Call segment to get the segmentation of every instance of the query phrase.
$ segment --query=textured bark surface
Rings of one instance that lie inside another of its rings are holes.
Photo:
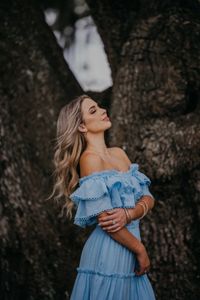
[[[152,212],[142,222],[141,229],[144,243],[149,251],[152,266],[149,276],[153,285],[158,299],[177,299],[182,300],[190,298],[196,300],[200,298],[199,280],[200,246],[198,235],[200,227],[200,204],[199,200],[200,186],[200,157],[200,105],[199,101],[200,81],[200,57],[199,53],[200,39],[199,6],[198,2],[162,1],[137,1],[135,8],[136,18],[131,21],[134,11],[127,14],[127,21],[129,32],[125,35],[126,41],[121,39],[120,35],[124,28],[123,20],[112,14],[112,1],[87,1],[91,7],[92,13],[104,41],[110,62],[119,62],[114,71],[111,111],[112,128],[110,130],[110,144],[120,146],[124,148],[133,162],[139,163],[140,169],[152,179],[151,190],[156,199],[156,205]],[[118,1],[118,5],[124,5],[130,1]],[[119,38],[120,42],[115,42]]]
[[[1,128],[0,137],[1,157],[0,170],[0,239],[1,275],[0,296],[1,300],[24,299],[66,299],[65,290],[73,284],[74,278],[73,267],[77,262],[82,243],[78,238],[79,229],[69,224],[63,219],[59,218],[60,206],[53,205],[53,201],[44,201],[52,188],[50,184],[52,167],[51,163],[53,155],[53,139],[55,138],[57,114],[61,106],[75,96],[82,93],[81,89],[63,59],[62,52],[57,45],[54,36],[44,21],[42,11],[36,7],[34,1],[2,1],[0,9],[0,33],[1,37],[0,48],[0,75],[1,79],[0,86],[0,124]]]
[[[125,41],[127,40],[130,29],[133,24],[135,20],[138,9],[138,3],[134,1],[118,1],[106,0],[98,1],[86,0],[89,6],[94,20],[97,26],[98,31],[103,41],[105,50],[107,52],[113,79],[114,79],[117,71],[121,56],[121,49]]]

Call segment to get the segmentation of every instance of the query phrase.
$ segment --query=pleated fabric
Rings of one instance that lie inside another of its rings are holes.
[[[123,172],[115,170],[107,170],[96,172],[79,179],[79,186],[70,196],[78,208],[75,215],[74,223],[83,228],[90,225],[96,224],[95,228],[92,232],[84,245],[81,256],[79,265],[77,268],[77,275],[71,295],[70,300],[155,300],[155,296],[147,274],[138,276],[134,273],[138,263],[135,254],[125,247],[116,241],[98,225],[97,219],[97,215],[102,212],[118,207],[134,207],[139,199],[144,195],[149,195],[154,198],[149,190],[149,186],[151,182],[149,178],[138,170],[138,164],[133,163],[127,172]],[[135,220],[125,226],[137,239],[141,240],[139,224],[139,220]]]

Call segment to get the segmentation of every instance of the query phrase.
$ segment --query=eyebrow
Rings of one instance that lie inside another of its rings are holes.
[[[90,107],[88,111],[90,111],[90,109],[95,108],[97,107],[94,105]],[[98,104],[97,105],[98,107]]]

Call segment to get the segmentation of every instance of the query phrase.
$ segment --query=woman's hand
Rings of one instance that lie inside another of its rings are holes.
[[[141,249],[136,253],[137,261],[138,259],[138,264],[139,264],[137,268],[136,266],[136,270],[134,270],[137,276],[146,274],[149,271],[150,267],[150,262],[146,249],[142,243]]]
[[[107,216],[101,216],[98,218],[99,224],[103,230],[105,230],[108,232],[115,232],[119,230],[124,227],[127,223],[126,216],[126,214],[123,208],[116,208],[106,212],[107,214]]]

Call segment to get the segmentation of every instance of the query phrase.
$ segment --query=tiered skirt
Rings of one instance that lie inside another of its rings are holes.
[[[155,300],[155,295],[147,274],[137,276],[134,271],[136,267],[137,262],[135,254],[116,241],[98,225],[97,225],[87,240],[83,248],[80,260],[80,263],[77,269],[78,273],[75,281],[71,295],[70,300]],[[125,226],[136,238],[141,239],[138,219]]]

